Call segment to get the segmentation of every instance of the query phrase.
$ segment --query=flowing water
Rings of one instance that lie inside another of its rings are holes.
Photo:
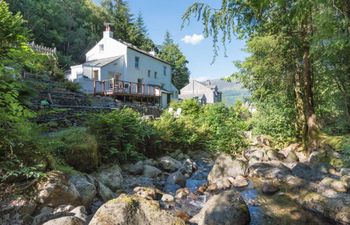
[[[248,187],[235,189],[240,192],[248,207],[251,220],[249,225],[269,225],[286,224],[325,225],[331,225],[332,223],[312,213],[299,208],[293,201],[287,200],[282,200],[290,202],[287,205],[267,203],[266,199],[268,200],[272,198],[272,196],[262,196],[258,189],[262,187],[255,187],[254,183],[250,179]],[[213,165],[212,160],[198,160],[196,161],[198,168],[196,171],[186,182],[186,186],[192,193],[185,199],[177,200],[173,205],[165,205],[164,207],[175,212],[184,212],[191,217],[198,213],[210,196],[194,194],[199,187],[207,183],[207,177]],[[164,190],[166,192],[174,194],[180,187],[176,185],[172,185],[166,184]],[[290,214],[291,211],[297,211],[298,215],[295,217],[288,215],[284,216],[283,213]],[[276,198],[283,198],[283,195],[276,195]],[[273,208],[266,204],[274,205]],[[264,201],[266,203],[263,208]],[[266,213],[268,209],[270,213]]]

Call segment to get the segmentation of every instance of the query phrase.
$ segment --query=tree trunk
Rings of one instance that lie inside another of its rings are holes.
[[[296,125],[295,123],[297,134],[297,139],[302,141],[306,140],[306,135],[305,137],[306,131],[306,121],[304,111],[303,90],[303,83],[302,71],[299,64],[297,62],[296,64],[296,72],[294,78],[294,88],[295,98],[296,118]],[[303,143],[305,149],[307,143]]]
[[[317,149],[318,145],[318,130],[319,126],[318,125],[314,107],[313,84],[311,64],[310,55],[310,46],[308,43],[304,48],[303,60],[304,66],[304,87],[305,89],[304,93],[305,109],[305,115],[307,123],[306,130],[307,138],[306,136],[307,150],[310,152]]]

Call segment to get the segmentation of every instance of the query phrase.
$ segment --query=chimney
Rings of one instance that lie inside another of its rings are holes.
[[[111,32],[110,27],[111,23],[104,23],[105,29],[105,31],[103,33],[103,38],[113,38],[113,32]]]
[[[153,48],[149,53],[150,55],[155,56],[156,54],[156,53]]]

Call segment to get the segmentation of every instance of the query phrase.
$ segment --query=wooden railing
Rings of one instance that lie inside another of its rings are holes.
[[[160,97],[161,95],[161,91],[160,86],[156,85],[148,84],[144,84],[133,82],[119,80],[113,79],[109,79],[111,80],[104,80],[102,81],[94,80],[94,94],[109,95],[126,95],[135,96],[156,97]]]

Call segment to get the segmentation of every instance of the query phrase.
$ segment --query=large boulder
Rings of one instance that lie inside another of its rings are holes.
[[[211,197],[205,204],[201,211],[189,221],[198,225],[245,225],[249,224],[250,218],[248,208],[243,199],[238,192],[233,190],[229,190],[220,193]]]
[[[177,170],[181,167],[181,162],[178,161],[169,156],[164,156],[159,159],[159,163],[161,167],[164,171],[173,172]]]
[[[291,170],[287,167],[282,164],[283,163],[256,163],[249,167],[249,174],[252,176],[264,178],[269,179],[285,180],[290,174],[291,176]]]
[[[298,199],[299,203],[305,208],[309,210],[313,211],[329,218],[341,224],[350,224],[350,195],[345,193],[338,193],[330,197],[326,197],[314,192],[310,192],[301,198]]]
[[[185,187],[186,183],[186,179],[187,179],[185,175],[180,171],[176,171],[178,172],[175,172],[169,175],[167,179],[167,183],[170,184],[176,184],[180,186],[181,187]]]
[[[185,222],[179,218],[172,215],[168,212],[160,209],[160,205],[157,201],[147,200],[141,197],[133,196],[122,195],[117,198],[109,201],[100,207],[93,217],[89,224],[90,225],[165,225],[163,224],[172,225],[185,225]]]
[[[76,187],[72,184],[67,176],[61,172],[57,171],[51,171],[43,178],[38,182],[36,187],[37,193],[36,200],[43,206],[57,207],[57,206],[65,204],[75,205],[79,205],[81,202],[81,197]]]
[[[197,164],[193,161],[190,159],[185,159],[183,163],[180,169],[179,169],[183,175],[184,174],[186,177],[190,177],[195,170],[197,170]]]
[[[149,165],[144,165],[143,175],[150,178],[154,178],[160,175],[162,172],[161,170],[153,166]]]
[[[114,191],[121,187],[123,180],[122,171],[118,165],[112,165],[114,166],[104,167],[100,168],[95,175],[96,179],[105,185],[113,191]]]
[[[129,173],[129,174],[136,175],[141,175],[143,171],[144,163],[143,161],[138,161],[137,163],[133,164],[130,163],[128,164],[123,165],[123,171],[125,171]]]
[[[233,160],[231,156],[227,154],[220,154],[217,158],[213,167],[208,176],[208,182],[211,183],[216,183],[216,181],[221,179],[223,178],[241,176],[239,175],[244,176],[246,173],[246,163],[240,160]]]
[[[322,180],[318,185],[318,192],[322,194],[334,194],[334,192],[347,192],[348,185],[347,184],[345,181],[335,179],[333,178],[327,177],[323,179]]]
[[[35,216],[32,225],[36,225],[45,224],[49,225],[60,224],[84,224],[87,220],[87,213],[84,206],[75,207],[75,208],[71,205],[61,205],[54,209],[49,207],[46,207],[42,208],[39,214]]]
[[[86,224],[80,219],[76,217],[72,216],[64,216],[66,217],[61,217],[56,219],[50,220],[44,223],[43,225],[82,225]]]
[[[87,176],[89,175],[83,175],[77,174],[79,175],[72,175],[70,178],[70,180],[74,185],[79,193],[81,197],[81,201],[84,206],[88,206],[93,200],[97,193],[96,187],[95,187],[93,178],[89,177]]]
[[[117,196],[116,195],[114,192],[113,192],[106,186],[102,183],[101,182],[97,182],[97,193],[100,198],[105,202]]]

